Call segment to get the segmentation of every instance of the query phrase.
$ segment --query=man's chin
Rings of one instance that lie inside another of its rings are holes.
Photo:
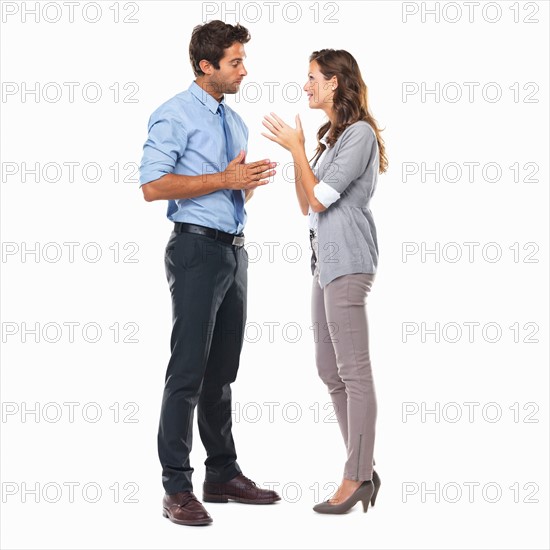
[[[238,93],[240,89],[240,85],[238,84],[235,85],[230,87],[224,90],[224,93],[229,95],[236,94]]]

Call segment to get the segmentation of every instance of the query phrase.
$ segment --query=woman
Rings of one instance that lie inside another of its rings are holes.
[[[296,193],[302,213],[309,216],[312,248],[312,319],[318,331],[315,345],[317,366],[320,377],[328,388],[347,450],[347,459],[341,484],[332,498],[315,506],[317,513],[343,514],[361,500],[366,513],[370,502],[373,506],[381,483],[374,469],[373,454],[377,406],[369,353],[366,299],[375,277],[378,257],[376,230],[368,203],[376,188],[378,172],[383,173],[388,168],[384,144],[375,120],[369,112],[367,101],[367,90],[356,61],[348,51],[325,49],[313,53],[310,57],[308,80],[304,86],[310,108],[323,110],[329,119],[317,133],[317,148],[311,168],[307,159],[304,146],[305,140],[299,116],[296,116],[296,129],[289,126],[274,113],[265,117],[263,123],[270,133],[263,135],[291,152],[294,163]]]

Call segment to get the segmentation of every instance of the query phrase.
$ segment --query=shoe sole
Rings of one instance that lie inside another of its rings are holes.
[[[254,499],[248,499],[224,494],[220,495],[204,494],[203,492],[203,502],[214,503],[227,503],[231,500],[237,502],[247,504],[272,504],[282,499],[280,497],[276,498],[272,498],[264,500]]]
[[[193,526],[201,526],[210,525],[213,521],[212,519],[200,520],[179,520],[169,515],[166,510],[163,510],[163,517],[168,519],[175,524]]]

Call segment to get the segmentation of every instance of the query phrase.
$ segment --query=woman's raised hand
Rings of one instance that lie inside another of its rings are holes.
[[[263,136],[280,145],[291,152],[297,148],[303,148],[305,141],[305,139],[299,115],[296,115],[295,119],[296,123],[296,128],[293,128],[284,122],[282,119],[272,112],[270,116],[266,115],[261,123],[272,133],[270,134],[262,133]]]

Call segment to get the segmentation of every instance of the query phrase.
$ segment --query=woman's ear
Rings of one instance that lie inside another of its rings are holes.
[[[331,80],[331,90],[335,91],[338,86],[337,76],[336,78],[336,76],[333,76]]]

